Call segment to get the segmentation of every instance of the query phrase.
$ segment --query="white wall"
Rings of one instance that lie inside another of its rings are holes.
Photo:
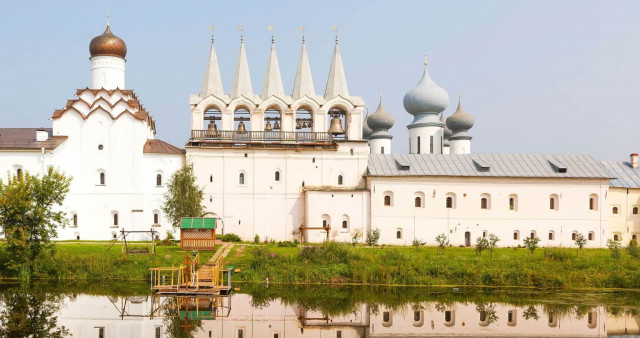
[[[609,214],[610,233],[608,238],[613,239],[616,234],[622,244],[626,246],[635,234],[636,240],[640,239],[640,189],[610,188],[608,197],[609,203],[605,212]],[[639,208],[638,214],[633,214],[633,208]],[[613,210],[614,206],[618,209],[618,213],[614,215]]]

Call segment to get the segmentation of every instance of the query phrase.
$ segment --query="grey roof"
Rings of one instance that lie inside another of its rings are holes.
[[[606,172],[607,171],[611,177],[616,177],[609,182],[610,187],[627,188],[640,188],[640,168],[636,169],[632,168],[629,162],[617,161],[605,161],[600,163]]]
[[[613,178],[598,162],[589,155],[535,154],[448,154],[441,155],[426,154],[373,154],[369,156],[367,171],[369,176],[455,176],[478,177],[524,177],[547,178]],[[566,172],[560,169],[566,166]],[[408,164],[408,170],[406,165],[400,166],[399,164]]]

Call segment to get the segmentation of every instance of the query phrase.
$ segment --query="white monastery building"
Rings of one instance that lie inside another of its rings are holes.
[[[410,245],[415,239],[434,245],[436,235],[445,234],[453,245],[474,246],[477,238],[497,234],[500,246],[517,246],[527,237],[540,237],[542,246],[571,246],[579,233],[588,239],[588,247],[603,247],[609,238],[628,241],[640,234],[640,172],[636,155],[628,162],[598,162],[589,155],[531,154],[471,154],[471,131],[475,118],[463,109],[461,95],[454,113],[445,118],[450,95],[430,78],[426,58],[422,78],[403,98],[404,109],[414,117],[409,126],[409,154],[392,153],[391,143],[394,115],[386,111],[381,98],[375,113],[363,117],[365,101],[349,91],[337,36],[323,95],[315,90],[305,40],[303,36],[293,89],[285,92],[273,36],[261,90],[254,93],[243,36],[230,92],[225,92],[213,38],[200,92],[189,97],[191,133],[184,150],[156,139],[155,123],[131,89],[124,89],[126,45],[107,28],[105,33],[93,39],[90,45],[92,78],[91,88],[77,90],[76,97],[54,113],[52,129],[22,129],[0,128],[0,170],[18,175],[20,171],[41,172],[47,165],[58,167],[74,178],[65,205],[73,227],[62,230],[59,238],[108,239],[121,229],[134,230],[158,227],[163,231],[170,229],[161,212],[164,186],[172,173],[186,163],[193,165],[198,184],[203,188],[205,209],[219,219],[218,233],[236,233],[246,241],[258,236],[263,240],[348,241],[358,232],[364,235],[379,228],[383,244]]]

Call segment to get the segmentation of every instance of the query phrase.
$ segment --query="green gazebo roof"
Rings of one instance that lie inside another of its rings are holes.
[[[216,229],[216,222],[215,218],[201,217],[182,217],[180,227],[182,229]]]

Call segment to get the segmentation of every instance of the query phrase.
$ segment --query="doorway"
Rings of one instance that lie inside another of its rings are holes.
[[[465,246],[467,247],[471,246],[471,235],[469,231],[466,231],[465,234]]]

